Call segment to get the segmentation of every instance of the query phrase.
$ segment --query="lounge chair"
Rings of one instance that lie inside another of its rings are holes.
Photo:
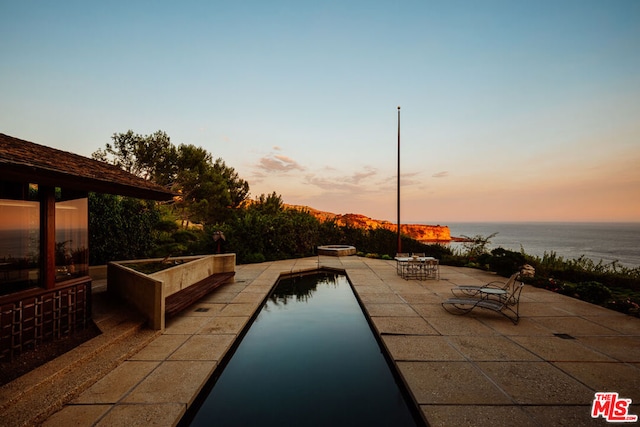
[[[450,298],[442,303],[443,308],[449,313],[461,315],[466,314],[478,307],[494,311],[501,314],[509,319],[516,325],[519,320],[519,301],[520,295],[524,286],[523,282],[513,282],[517,284],[512,287],[511,292],[504,298],[494,299],[490,299],[489,294],[483,295],[482,291],[478,291],[479,298],[468,297],[466,298]]]
[[[463,285],[452,288],[451,290],[454,296],[460,297],[479,296],[483,289],[489,288],[492,289],[500,289],[505,292],[493,292],[492,294],[497,297],[506,297],[510,292],[510,288],[516,286],[518,282],[521,282],[523,277],[531,277],[535,276],[535,270],[530,264],[526,264],[521,266],[519,271],[513,274],[506,282],[498,281],[493,281],[483,285]],[[509,303],[513,303],[514,302],[508,299]]]
[[[503,290],[505,293],[498,293],[493,295],[506,297],[510,289],[520,278],[521,271],[519,271],[510,276],[506,282],[498,281],[493,281],[483,285],[465,285],[457,286],[451,289],[454,296],[459,297],[476,297],[481,295],[483,289],[492,289]]]

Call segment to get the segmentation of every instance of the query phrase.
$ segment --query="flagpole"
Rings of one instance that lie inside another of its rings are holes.
[[[397,253],[401,253],[401,242],[400,219],[400,106],[397,107],[398,113],[398,121],[397,144],[397,151],[398,149],[397,158]]]

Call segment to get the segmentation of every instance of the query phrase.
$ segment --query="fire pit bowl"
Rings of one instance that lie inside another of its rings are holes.
[[[354,246],[346,245],[326,245],[322,246],[318,246],[317,251],[318,255],[339,256],[348,256],[356,254],[356,249]]]

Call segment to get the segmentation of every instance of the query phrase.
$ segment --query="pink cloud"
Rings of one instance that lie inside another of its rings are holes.
[[[287,172],[293,170],[299,170],[301,171],[305,169],[294,160],[286,156],[282,155],[275,155],[271,156],[267,156],[260,159],[258,167],[263,170],[269,172]]]

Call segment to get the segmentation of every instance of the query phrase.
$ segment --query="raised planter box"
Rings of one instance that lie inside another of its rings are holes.
[[[163,259],[153,259],[110,262],[107,267],[107,291],[115,294],[129,302],[147,317],[150,327],[164,331],[165,323],[165,302],[166,298],[199,282],[216,273],[229,273],[235,271],[235,254],[220,254],[214,255],[170,258],[166,261],[181,263],[166,269],[149,274],[145,274],[135,270],[128,265],[149,262],[159,262]]]

